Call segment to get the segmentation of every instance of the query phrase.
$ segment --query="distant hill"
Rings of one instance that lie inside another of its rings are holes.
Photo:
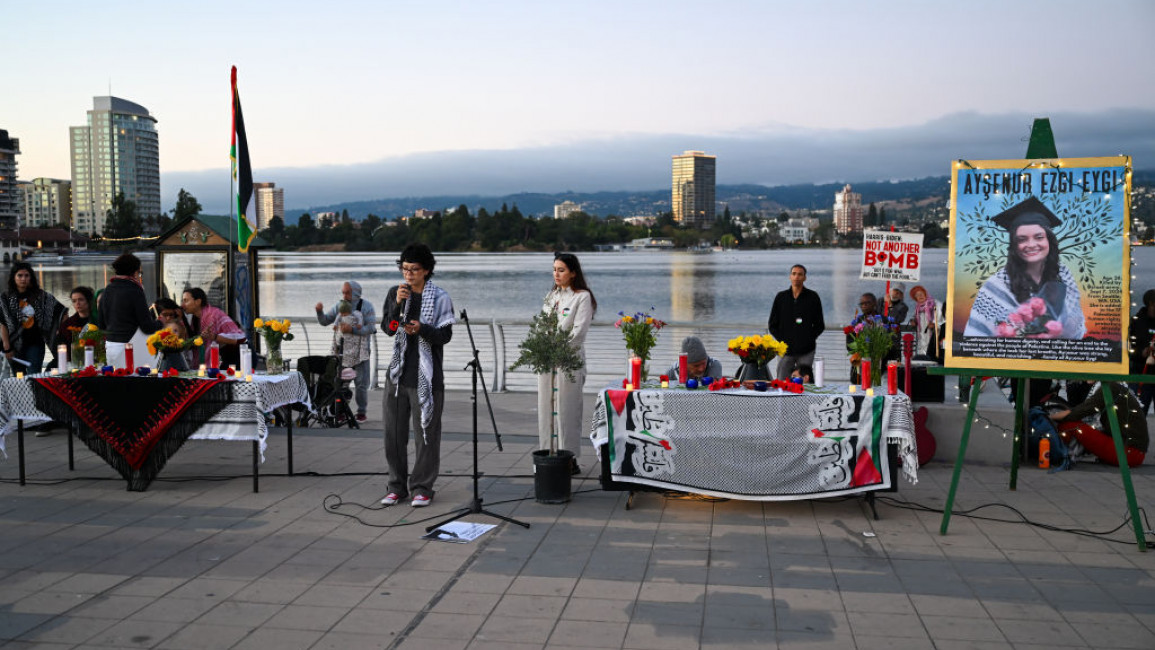
[[[565,192],[551,193],[519,193],[500,196],[452,195],[388,198],[291,209],[286,210],[287,221],[292,224],[303,213],[348,211],[351,218],[359,221],[369,214],[387,218],[411,214],[418,209],[442,210],[465,204],[474,215],[480,207],[492,212],[504,205],[511,207],[515,204],[524,215],[552,215],[554,206],[566,200],[581,204],[585,212],[598,217],[652,215],[671,211],[669,188],[646,191]],[[771,186],[752,184],[716,186],[716,200],[729,206],[732,213],[760,211],[770,215],[785,210],[831,210],[835,193],[848,183],[841,182]],[[863,204],[892,202],[915,203],[929,199],[946,203],[949,199],[949,176],[939,176],[899,181],[850,182],[854,191],[862,195]],[[1134,172],[1133,183],[1137,186],[1155,184],[1155,170]]]

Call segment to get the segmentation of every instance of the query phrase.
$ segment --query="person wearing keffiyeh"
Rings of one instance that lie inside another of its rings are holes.
[[[41,289],[31,265],[25,262],[16,262],[11,268],[6,291],[0,297],[0,337],[5,357],[9,360],[15,359],[14,371],[35,374],[41,371],[46,353],[54,354],[56,349],[52,345],[57,328],[67,314],[67,309],[50,293]]]
[[[435,259],[429,247],[423,244],[410,244],[402,252],[397,264],[403,275],[402,283],[390,289],[383,305],[382,331],[396,339],[386,378],[384,394],[384,420],[385,454],[389,472],[388,494],[381,500],[383,505],[392,505],[412,495],[412,507],[428,506],[434,495],[433,485],[439,474],[441,427],[441,416],[444,404],[443,347],[451,340],[454,317],[453,305],[448,293],[432,282]],[[412,471],[408,469],[408,444],[410,425],[414,429],[415,459]]]

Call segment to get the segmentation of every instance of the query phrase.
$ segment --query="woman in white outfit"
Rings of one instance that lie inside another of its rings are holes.
[[[556,253],[553,265],[554,286],[544,299],[543,311],[557,310],[560,328],[572,332],[573,340],[581,349],[581,357],[585,359],[584,342],[597,307],[597,302],[588,286],[577,257],[569,253]],[[582,413],[584,400],[582,390],[586,376],[584,368],[573,373],[573,380],[568,379],[564,373],[557,373],[557,419],[558,449],[572,451],[574,460],[573,474],[581,473],[577,462],[581,448],[580,442],[584,430]],[[550,449],[551,387],[551,375],[543,374],[538,376],[538,419],[539,441],[541,449]]]

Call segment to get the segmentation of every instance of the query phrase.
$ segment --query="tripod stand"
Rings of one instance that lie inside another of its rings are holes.
[[[486,510],[482,506],[482,500],[479,493],[479,479],[481,475],[478,464],[478,383],[480,379],[491,421],[493,424],[498,450],[502,450],[501,440],[497,428],[481,368],[478,350],[476,346],[466,311],[462,309],[461,320],[466,326],[471,346],[473,357],[465,368],[472,368],[472,432],[473,470],[472,475],[473,497],[469,505],[455,510],[448,518],[426,528],[426,532],[431,532],[445,524],[454,521],[470,514],[483,514],[530,529],[530,524]]]

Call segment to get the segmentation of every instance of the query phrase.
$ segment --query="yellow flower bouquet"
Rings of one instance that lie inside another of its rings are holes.
[[[290,319],[277,320],[256,318],[253,323],[254,331],[262,336],[266,344],[266,371],[271,374],[277,374],[282,372],[286,369],[281,350],[282,341],[294,340],[294,336],[290,331],[291,323]]]
[[[752,336],[739,336],[730,340],[727,345],[727,349],[739,357],[743,363],[750,363],[760,366],[764,366],[776,357],[785,355],[787,350],[787,343],[776,340],[771,334],[761,335],[757,334]]]

